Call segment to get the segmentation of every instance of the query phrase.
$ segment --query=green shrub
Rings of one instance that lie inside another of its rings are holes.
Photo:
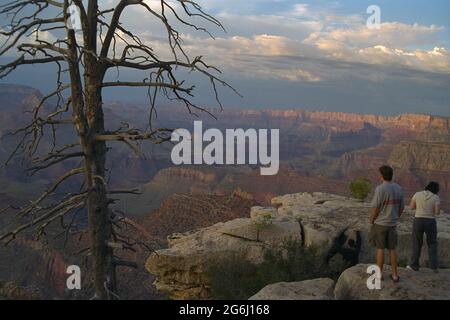
[[[208,275],[212,298],[220,300],[242,300],[247,299],[251,296],[253,292],[258,292],[262,284],[257,276],[257,266],[249,262],[243,257],[239,255],[234,255],[220,260],[208,270]]]
[[[350,183],[350,190],[353,197],[360,200],[365,200],[369,194],[372,187],[372,185],[371,181],[365,178],[358,178]]]
[[[268,215],[260,216],[256,218],[254,222],[257,230],[257,235],[256,240],[259,241],[260,234],[261,230],[262,230],[268,226],[272,223],[272,217],[269,213]]]
[[[408,266],[408,260],[403,258],[404,259],[400,258],[398,260],[398,267],[405,268]]]
[[[287,241],[278,249],[265,250],[263,263],[257,265],[248,262],[243,256],[237,255],[230,256],[218,262],[208,270],[208,275],[210,286],[211,296],[213,299],[232,300],[245,300],[255,294],[267,285],[279,282],[291,282],[324,277],[329,277],[335,279],[339,276],[341,272],[347,268],[349,264],[341,258],[334,259],[330,259],[329,263],[325,263],[323,255],[316,248],[312,247],[307,248],[301,245],[300,241]]]

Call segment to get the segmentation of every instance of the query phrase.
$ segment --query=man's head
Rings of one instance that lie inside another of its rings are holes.
[[[439,189],[440,189],[439,183],[433,181],[429,183],[425,189],[426,190],[431,192],[435,194],[438,194],[439,193]]]
[[[393,177],[393,170],[390,166],[384,165],[379,168],[379,171],[384,182],[385,181],[392,181]]]

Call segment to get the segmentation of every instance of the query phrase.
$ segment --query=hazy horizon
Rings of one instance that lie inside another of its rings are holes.
[[[255,110],[259,111],[278,110],[286,111],[297,110],[303,110],[309,112],[332,112],[353,114],[362,115],[369,115],[395,117],[407,114],[425,115],[450,118],[450,111],[446,114],[432,113],[428,113],[424,111],[412,112],[407,111],[405,112],[397,112],[381,113],[376,110],[366,112],[356,111],[347,111],[330,108],[329,109],[317,107],[296,105],[280,107],[260,106],[243,106],[229,105],[224,107],[224,111],[241,110]],[[145,99],[133,100],[115,98],[112,96],[107,96],[103,103],[122,103],[145,109],[149,106],[147,101]],[[43,93],[38,87],[25,84],[6,82],[0,82],[0,86],[5,85],[21,86],[28,87],[32,89],[36,89]],[[161,104],[157,107],[161,108],[173,106],[166,102]],[[215,110],[219,110],[218,106],[210,106],[206,105],[205,107]],[[123,98],[123,94],[116,94],[117,97],[122,96]],[[133,89],[137,91],[139,89]]]

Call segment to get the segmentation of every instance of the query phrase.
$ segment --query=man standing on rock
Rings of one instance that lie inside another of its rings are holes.
[[[396,230],[397,222],[404,210],[404,198],[402,188],[397,184],[392,182],[393,176],[393,169],[386,165],[379,168],[379,170],[383,183],[376,188],[372,202],[372,206],[370,220],[371,228],[369,236],[369,240],[377,249],[376,258],[378,266],[382,272],[384,264],[384,251],[386,248],[389,252],[392,271],[391,279],[395,282],[399,281],[397,266],[397,254],[396,250],[397,244],[397,234]]]

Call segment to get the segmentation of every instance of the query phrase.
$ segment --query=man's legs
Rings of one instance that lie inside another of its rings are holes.
[[[398,269],[397,254],[396,249],[392,250],[389,250],[392,273],[392,277],[395,279],[398,279]]]
[[[398,238],[397,234],[396,227],[391,227],[389,230],[388,235],[388,239],[387,243],[389,250],[390,259],[392,274],[392,278],[396,283],[399,279],[398,274],[398,264],[397,253],[396,249],[398,244]]]
[[[379,268],[381,273],[383,272],[384,260],[384,249],[377,249],[376,260],[377,260],[377,264]]]

